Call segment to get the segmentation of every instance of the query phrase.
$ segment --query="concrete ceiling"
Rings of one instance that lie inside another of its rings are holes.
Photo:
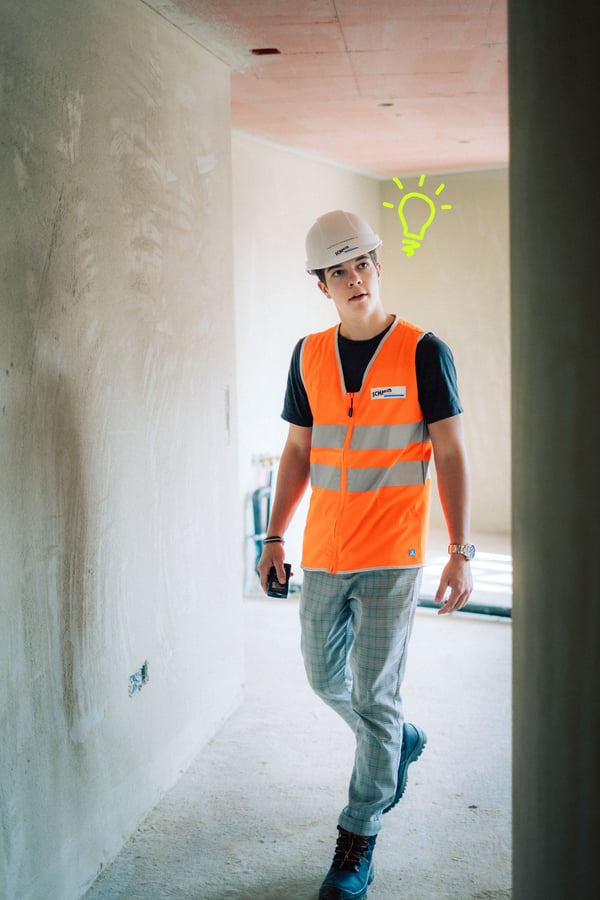
[[[508,165],[507,0],[298,0],[144,0],[148,4],[232,66],[232,127],[381,178],[420,173],[474,170]],[[252,54],[253,50],[278,49],[276,54]]]

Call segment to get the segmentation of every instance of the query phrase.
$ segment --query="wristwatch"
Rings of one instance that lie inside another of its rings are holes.
[[[468,561],[472,560],[475,555],[475,546],[472,544],[466,543],[468,544],[448,544],[448,554],[460,554]]]

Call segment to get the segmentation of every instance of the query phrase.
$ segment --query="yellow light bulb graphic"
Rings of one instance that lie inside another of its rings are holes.
[[[421,245],[427,230],[434,220],[437,211],[434,201],[425,193],[413,191],[403,197],[398,206],[398,215],[402,224],[404,237],[403,242],[403,251],[408,256],[413,256],[415,252]],[[440,184],[434,193],[438,196],[444,190],[445,184]],[[420,175],[418,187],[423,187],[426,175]],[[404,186],[397,177],[394,181],[400,190],[404,190]],[[439,207],[443,210],[448,210],[453,207],[447,203]],[[384,207],[394,209],[394,204],[383,202]]]
[[[427,195],[416,192],[412,192],[404,196],[398,207],[398,214],[403,227],[404,238],[403,243],[403,250],[407,256],[412,256],[423,240],[426,231],[433,221],[436,213],[435,205]],[[410,203],[410,212],[406,209],[408,201],[418,200]]]

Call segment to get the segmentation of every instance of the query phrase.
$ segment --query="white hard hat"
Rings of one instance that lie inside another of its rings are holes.
[[[382,240],[365,220],[358,215],[340,210],[335,210],[320,216],[308,232],[306,239],[306,269],[311,274],[364,254],[376,249],[382,244]]]

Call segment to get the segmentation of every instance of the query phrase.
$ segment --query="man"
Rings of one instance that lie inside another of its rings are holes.
[[[300,606],[303,657],[309,682],[318,695],[342,716],[355,733],[356,751],[347,804],[338,818],[338,837],[333,861],[319,892],[319,900],[364,900],[374,875],[373,850],[383,817],[404,795],[408,766],[420,756],[427,739],[422,729],[404,721],[400,691],[425,557],[430,495],[429,460],[434,456],[440,497],[449,533],[449,556],[435,597],[443,614],[463,608],[473,588],[469,564],[475,549],[469,542],[469,479],[453,356],[444,342],[385,311],[380,293],[381,266],[375,254],[382,242],[362,217],[337,209],[318,218],[306,236],[307,272],[317,275],[319,290],[336,305],[340,325],[300,340],[292,355],[283,414],[290,428],[280,462],[272,511],[258,570],[264,590],[272,566],[280,582],[285,582],[283,536],[310,480],[312,492],[304,535],[302,562],[304,576]]]

